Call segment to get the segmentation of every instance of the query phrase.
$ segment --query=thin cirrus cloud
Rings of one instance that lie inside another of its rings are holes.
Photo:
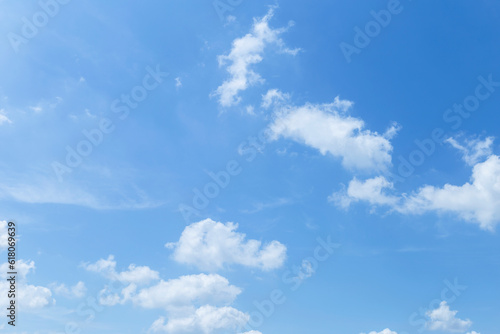
[[[252,86],[263,82],[263,78],[250,67],[259,63],[263,60],[263,55],[266,47],[270,45],[275,45],[279,48],[279,52],[294,55],[298,53],[299,49],[290,49],[286,47],[284,41],[279,37],[294,23],[290,23],[288,27],[284,28],[274,29],[269,26],[269,22],[274,15],[274,11],[275,7],[271,7],[268,12],[263,18],[255,19],[251,31],[243,37],[235,39],[232,44],[232,48],[228,55],[221,55],[218,57],[219,67],[225,67],[230,77],[219,86],[212,96],[218,96],[219,104],[223,107],[230,107],[239,104],[241,100],[239,93],[247,89]]]
[[[271,131],[271,139],[275,140],[281,137],[292,140],[316,149],[323,155],[329,154],[340,159],[343,166],[348,169],[370,171],[386,171],[391,165],[391,155],[393,148],[390,140],[398,130],[397,125],[392,125],[383,135],[366,129],[364,121],[349,115],[348,110],[352,107],[353,102],[336,97],[332,103],[326,104],[314,104],[308,103],[302,106],[286,105],[279,106],[274,120],[269,127]],[[271,103],[266,93],[263,104],[267,105]],[[277,94],[271,94],[275,99]]]
[[[474,223],[479,225],[481,229],[493,231],[500,220],[500,157],[491,153],[484,162],[478,162],[473,166],[470,181],[462,185],[456,185],[446,184],[441,187],[426,185],[409,195],[405,194],[397,195],[390,193],[393,188],[393,183],[389,182],[385,177],[381,176],[361,181],[354,178],[345,190],[333,194],[329,200],[346,209],[354,202],[363,201],[373,206],[388,206],[393,211],[405,214],[422,214],[427,212],[448,213],[454,214],[463,220]],[[488,145],[476,142],[475,146],[482,147],[480,152],[488,152],[483,148],[492,144],[487,138]],[[484,154],[472,155],[467,151],[465,156],[484,156]]]
[[[464,332],[469,329],[473,322],[468,319],[464,320],[460,319],[456,317],[458,311],[451,311],[446,301],[442,301],[437,309],[432,310],[427,312],[427,316],[430,318],[426,325],[427,328],[432,331],[460,332]]]
[[[263,245],[261,241],[252,239],[246,240],[245,234],[236,231],[239,225],[232,223],[225,224],[207,219],[187,226],[184,230],[178,242],[171,243],[167,243],[165,247],[173,249],[173,259],[178,262],[189,265],[193,265],[202,270],[215,270],[222,269],[230,265],[240,265],[252,268],[257,268],[266,271],[275,269],[282,266],[286,258],[286,246],[277,241],[272,241]]]

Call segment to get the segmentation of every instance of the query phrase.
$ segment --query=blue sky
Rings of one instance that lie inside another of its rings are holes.
[[[7,333],[232,333],[236,334],[297,333],[338,334],[497,333],[500,308],[498,224],[500,220],[500,155],[497,111],[500,105],[500,4],[490,0],[470,2],[418,0],[356,1],[298,1],[276,2],[238,0],[138,2],[45,0],[16,2],[3,0],[1,13],[0,94],[0,235],[1,277],[6,276],[6,222],[15,221],[18,235],[18,317],[15,329],[2,320],[0,331]],[[7,303],[5,282],[0,284],[2,310]]]

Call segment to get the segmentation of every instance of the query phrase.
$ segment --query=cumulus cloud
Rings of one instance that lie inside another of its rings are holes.
[[[387,328],[379,332],[373,331],[367,334],[398,334],[395,332],[390,330],[390,329]],[[362,333],[360,334],[364,334],[366,333]]]
[[[429,330],[433,330],[453,332],[464,332],[469,329],[472,323],[469,319],[465,320],[460,319],[456,317],[457,311],[451,311],[446,301],[442,301],[437,309],[427,312],[427,315],[430,319],[426,325]]]
[[[386,194],[384,189],[392,189],[393,185],[383,177],[381,176],[361,181],[355,178],[351,180],[346,190],[335,193],[327,199],[332,202],[345,209],[349,207],[353,202],[362,201],[366,201],[372,205],[395,205],[399,199],[395,196]]]
[[[473,168],[472,175],[470,181],[460,186],[445,184],[443,187],[425,186],[415,193],[407,198],[398,210],[404,213],[412,213],[416,214],[428,211],[433,211],[454,213],[464,220],[478,223],[482,229],[493,230],[496,225],[500,220],[500,159],[497,155],[492,155],[484,162],[476,164]]]
[[[218,57],[219,66],[225,66],[230,76],[222,85],[218,87],[214,94],[219,97],[219,104],[224,107],[228,107],[236,105],[241,101],[240,92],[246,90],[247,88],[263,81],[260,75],[250,68],[251,66],[259,63],[263,60],[263,56],[266,46],[273,45],[278,46],[280,52],[294,55],[300,50],[287,48],[280,36],[287,28],[274,29],[269,26],[269,22],[274,14],[274,7],[271,7],[267,14],[263,18],[255,19],[251,31],[243,37],[235,39],[232,44],[232,49],[228,55],[222,55]]]
[[[484,140],[476,139],[467,139],[462,145],[455,138],[449,138],[445,141],[455,148],[459,150],[462,154],[463,159],[467,164],[471,166],[475,165],[480,162],[484,158],[490,156],[492,153],[492,146],[494,139],[493,137],[488,137]]]
[[[350,100],[340,100],[337,96],[332,104],[312,104],[308,103],[302,106],[283,106],[270,126],[271,138],[275,140],[281,137],[292,140],[319,150],[322,155],[328,154],[341,159],[343,166],[348,169],[371,171],[386,171],[391,164],[391,153],[393,149],[389,139],[397,132],[397,126],[393,124],[385,134],[381,134],[365,129],[364,121],[346,114],[353,104]]]
[[[109,255],[107,259],[101,259],[94,263],[90,264],[86,263],[82,265],[86,270],[94,272],[100,273],[109,279],[119,281],[125,283],[146,284],[159,279],[159,273],[146,266],[137,266],[134,264],[130,264],[127,270],[119,272],[116,271],[116,262],[113,255]]]
[[[286,247],[278,241],[272,241],[263,245],[262,242],[254,239],[246,240],[246,235],[242,233],[237,232],[238,225],[230,222],[225,224],[208,219],[190,225],[185,228],[178,242],[166,244],[166,247],[174,249],[173,258],[176,262],[193,265],[203,270],[210,270],[223,269],[226,265],[237,264],[263,270],[270,270],[278,268],[282,266],[286,257]]]
[[[28,261],[21,259],[16,262],[17,282],[16,281],[17,294],[16,299],[19,304],[20,309],[34,309],[41,308],[53,303],[52,294],[51,290],[47,287],[31,285],[27,283],[26,276],[35,269],[35,265],[34,261]],[[10,288],[10,284],[6,279],[10,276],[6,273],[12,270],[9,269],[9,263],[6,262],[0,265],[0,296],[6,296]],[[0,307],[2,308],[7,307],[8,299],[6,298],[0,298]]]
[[[237,296],[241,293],[241,289],[235,286],[229,284],[228,279],[216,274],[200,274],[198,275],[188,275],[166,281],[161,281],[156,285],[141,290],[133,300],[135,304],[145,308],[156,308],[171,309],[185,306],[210,304],[223,305],[227,305],[233,302]]]
[[[492,155],[485,161],[474,165],[470,181],[462,185],[456,185],[446,184],[441,187],[427,185],[410,194],[394,195],[389,194],[394,185],[382,176],[362,181],[353,178],[346,191],[334,193],[329,199],[344,208],[349,206],[352,202],[363,201],[375,206],[380,205],[387,205],[393,210],[403,214],[422,214],[428,212],[451,213],[466,221],[478,224],[481,229],[492,231],[500,221],[500,156]]]
[[[206,305],[199,308],[191,315],[183,317],[172,317],[166,322],[165,318],[161,317],[153,323],[150,329],[152,332],[177,333],[201,333],[208,334],[223,330],[226,331],[235,330],[246,324],[249,320],[249,315],[231,307],[217,307]]]

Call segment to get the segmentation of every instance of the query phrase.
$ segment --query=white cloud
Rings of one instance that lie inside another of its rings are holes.
[[[0,125],[5,124],[3,123],[7,123],[11,124],[12,122],[7,116],[4,109],[0,109]]]
[[[23,280],[25,280],[27,275],[31,272],[35,270],[35,262],[33,261],[28,261],[21,259],[20,259],[16,261],[15,266],[15,270],[17,274],[18,279]],[[13,270],[9,270],[9,264],[8,262],[4,262],[0,267],[0,278],[4,278],[8,276],[7,273],[8,272]]]
[[[379,177],[368,179],[364,181],[360,181],[355,178],[349,182],[347,190],[335,193],[328,198],[328,200],[335,203],[342,208],[348,208],[352,202],[365,201],[372,205],[395,205],[399,199],[395,196],[389,195],[384,193],[384,189],[392,189],[393,185],[380,175]]]
[[[219,102],[221,106],[226,107],[237,105],[242,99],[237,95],[251,86],[263,81],[260,75],[252,70],[251,66],[261,62],[263,59],[263,54],[266,46],[274,44],[278,46],[281,52],[295,55],[300,50],[296,49],[292,50],[287,48],[280,35],[289,28],[274,29],[269,26],[269,22],[274,14],[273,6],[264,17],[259,19],[255,19],[250,33],[233,41],[231,52],[227,55],[218,56],[219,66],[226,66],[226,70],[230,74],[230,78],[224,81],[222,85],[218,87],[214,95],[219,96]]]
[[[473,331],[469,332],[466,334],[480,334],[480,333]]]
[[[26,280],[26,276],[35,269],[35,263],[32,261],[26,261],[22,259],[16,261],[15,270],[17,273],[17,278],[16,287],[18,292],[16,300],[19,304],[20,309],[26,308],[27,309],[32,309],[41,308],[50,304],[53,302],[51,297],[52,295],[51,290],[45,287],[27,284]],[[3,278],[0,282],[0,296],[7,296],[7,292],[10,288],[10,283],[5,280],[11,276],[6,273],[12,270],[9,269],[9,263],[5,262],[0,267],[0,278]],[[7,306],[8,300],[7,298],[0,298],[0,307],[3,308]]]
[[[368,334],[398,334],[395,332],[390,330],[390,329],[387,328],[379,332],[373,331],[372,331]],[[362,334],[364,334],[363,332]]]
[[[233,302],[237,296],[241,293],[241,289],[235,286],[229,284],[228,279],[216,274],[200,274],[198,275],[188,275],[166,281],[161,281],[156,285],[141,290],[134,298],[134,303],[145,308],[152,308],[175,309],[181,307],[188,307],[194,304],[201,305],[208,304],[227,305]]]
[[[207,219],[190,225],[185,228],[178,242],[165,244],[169,248],[174,248],[173,258],[178,262],[186,264],[194,265],[203,270],[223,269],[226,265],[237,264],[264,270],[270,270],[278,268],[282,266],[286,257],[286,247],[278,241],[273,241],[264,245],[260,241],[252,239],[246,240],[246,235],[242,233],[236,232],[238,225],[233,223],[228,223],[224,224]]]
[[[453,332],[465,332],[473,323],[469,320],[463,320],[455,317],[458,311],[451,311],[446,301],[442,301],[437,309],[427,312],[427,315],[430,319],[426,325],[429,330],[433,330]]]
[[[450,144],[455,148],[459,150],[462,154],[463,159],[467,164],[471,166],[475,165],[480,162],[484,158],[490,156],[492,153],[492,146],[494,139],[493,137],[488,137],[484,140],[476,139],[471,139],[465,140],[465,142],[462,146],[455,138],[449,138],[445,141]]]
[[[146,284],[159,279],[159,273],[146,266],[137,266],[134,264],[130,264],[127,270],[120,272],[116,272],[116,262],[113,255],[111,255],[106,259],[101,259],[92,264],[84,264],[82,265],[86,270],[100,273],[110,280],[114,280],[126,283],[142,284]]]
[[[84,282],[80,281],[78,283],[73,286],[69,287],[64,284],[65,283],[59,285],[55,284],[52,286],[52,290],[53,290],[55,294],[61,295],[68,298],[82,298],[85,294],[87,290],[85,286]]]
[[[500,158],[495,155],[491,155],[485,162],[479,163],[474,166],[470,181],[461,186],[446,184],[441,188],[427,185],[423,187],[417,192],[406,199],[398,211],[405,213],[412,213],[416,214],[428,211],[433,211],[454,213],[464,220],[478,223],[482,229],[493,230],[500,220]]]
[[[178,333],[202,333],[207,334],[222,330],[226,331],[231,330],[235,330],[244,325],[249,321],[249,315],[231,307],[217,307],[206,305],[199,308],[191,315],[184,317],[178,317],[170,318],[165,324],[165,318],[162,317],[154,322],[150,329],[153,332]]]
[[[248,332],[242,333],[238,333],[241,334],[262,334],[262,333],[258,331],[253,330]]]
[[[302,106],[285,106],[276,114],[276,118],[270,127],[272,133],[271,138],[275,140],[281,137],[287,138],[314,148],[324,155],[328,153],[342,160],[342,164],[345,168],[372,171],[385,171],[391,164],[391,153],[393,148],[389,139],[394,135],[398,127],[394,125],[383,135],[364,129],[365,125],[361,119],[349,116],[347,112],[353,103],[336,97],[333,103],[327,104],[306,104]]]
[[[493,231],[495,227],[500,221],[500,157],[492,154],[486,161],[476,164],[473,169],[470,181],[462,185],[456,185],[446,184],[442,187],[426,185],[409,195],[404,194],[397,196],[386,193],[393,188],[393,184],[381,176],[363,181],[353,179],[346,191],[334,194],[328,199],[343,207],[348,207],[352,202],[365,201],[372,205],[387,205],[393,210],[403,214],[422,214],[428,212],[449,213],[457,215],[460,219],[477,224],[483,229]]]
[[[289,100],[290,99],[290,95],[286,93],[282,93],[280,90],[276,89],[272,89],[262,96],[262,101],[261,106],[266,109],[270,108],[271,106],[275,104],[279,104]]]

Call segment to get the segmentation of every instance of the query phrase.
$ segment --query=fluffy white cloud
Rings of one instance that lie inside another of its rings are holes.
[[[87,263],[82,265],[86,270],[100,273],[109,279],[119,281],[125,283],[146,284],[159,279],[159,273],[146,266],[137,266],[133,264],[129,265],[128,270],[120,272],[116,272],[116,262],[113,255],[109,255],[107,259],[101,259],[94,263],[90,264]]]
[[[217,307],[206,305],[199,308],[191,315],[184,317],[176,317],[170,318],[167,323],[165,318],[161,317],[153,323],[150,329],[153,332],[178,333],[205,333],[203,334],[215,333],[221,331],[235,330],[244,325],[249,321],[249,315],[231,307]]]
[[[406,199],[398,211],[405,213],[421,213],[427,211],[449,212],[456,214],[463,219],[472,222],[478,223],[482,229],[493,230],[496,225],[500,220],[500,158],[495,155],[491,155],[485,162],[479,163],[474,166],[470,182],[458,186],[447,184],[440,188],[432,186],[424,186],[417,192]]]
[[[428,330],[435,330],[453,332],[465,332],[473,324],[469,319],[465,320],[460,319],[455,317],[458,311],[451,311],[446,301],[442,301],[437,309],[427,312],[427,316],[431,319],[426,323]]]
[[[374,171],[385,171],[391,164],[391,153],[393,148],[389,140],[397,131],[397,126],[393,125],[384,135],[364,129],[365,125],[361,119],[349,116],[347,112],[353,103],[336,97],[333,103],[327,104],[306,104],[302,106],[284,106],[277,112],[274,122],[270,125],[271,139],[275,140],[281,137],[293,140],[317,149],[324,155],[328,153],[335,157],[340,158],[344,167],[350,169]]]
[[[85,286],[84,282],[80,281],[78,283],[73,286],[68,287],[64,283],[59,285],[55,284],[51,287],[55,294],[65,296],[63,297],[72,298],[82,298],[85,294],[87,290]]]
[[[372,205],[395,205],[399,199],[395,196],[389,195],[384,192],[384,189],[391,189],[393,188],[392,184],[383,177],[379,176],[374,178],[368,179],[364,181],[360,181],[355,178],[351,180],[346,190],[334,194],[328,198],[328,200],[335,203],[342,208],[348,208],[352,202],[365,201]]]
[[[346,191],[333,194],[329,199],[346,208],[354,201],[365,201],[373,205],[388,205],[395,211],[405,214],[422,214],[428,212],[451,213],[466,221],[479,224],[480,228],[492,231],[500,221],[500,157],[492,154],[486,161],[476,164],[473,168],[472,175],[469,182],[459,186],[446,184],[442,187],[426,185],[410,195],[405,194],[398,196],[387,194],[394,185],[383,177],[378,177],[361,181],[355,179],[351,181]]]
[[[157,284],[151,287],[143,289],[133,298],[135,304],[145,308],[156,308],[173,309],[186,306],[210,304],[223,305],[227,305],[233,302],[237,296],[241,293],[241,289],[235,286],[229,284],[228,280],[220,275],[212,274],[200,274],[198,275],[188,275],[166,281],[161,281]]]
[[[15,266],[15,270],[17,273],[17,278],[23,281],[27,278],[26,277],[30,272],[35,270],[35,262],[33,261],[27,261],[22,259],[18,259],[20,260],[17,260]],[[9,264],[10,263],[6,262],[0,265],[0,278],[4,278],[3,279],[7,277],[7,272],[11,271],[9,268]]]
[[[484,140],[475,139],[469,140],[465,140],[465,142],[462,146],[456,139],[452,138],[448,138],[446,141],[461,152],[463,159],[468,165],[472,166],[476,164],[486,157],[490,156],[492,153],[492,146],[494,138],[493,137],[489,137]]]
[[[269,22],[274,14],[274,8],[271,8],[265,17],[259,19],[255,19],[250,33],[233,41],[231,52],[227,55],[218,56],[219,66],[226,66],[226,70],[230,74],[230,78],[217,88],[215,95],[219,96],[219,102],[221,106],[226,107],[234,106],[240,102],[239,92],[246,90],[249,87],[263,81],[259,74],[252,70],[251,66],[261,62],[263,59],[263,54],[266,46],[274,44],[278,46],[281,52],[295,55],[298,51],[297,49],[291,50],[287,48],[280,36],[288,28],[274,29],[269,26]]]
[[[372,331],[368,334],[398,334],[395,332],[390,330],[390,329],[387,328],[379,332],[373,331]],[[364,334],[366,333],[361,333]]]
[[[243,333],[238,333],[241,334],[263,334],[259,331],[252,330],[252,331],[247,332]]]
[[[466,334],[480,334],[480,333],[473,331],[469,332]]]
[[[224,268],[225,265],[238,264],[250,267],[259,268],[263,270],[270,270],[278,268],[282,266],[286,257],[286,247],[278,241],[273,241],[264,245],[260,241],[252,239],[246,240],[245,234],[236,232],[238,225],[233,223],[228,223],[224,224],[207,219],[190,225],[185,228],[178,242],[165,244],[169,248],[174,248],[173,258],[178,262],[187,264],[194,265],[203,270],[212,270]]]
[[[41,308],[50,304],[53,302],[52,298],[52,293],[50,289],[46,287],[27,284],[26,280],[26,276],[35,269],[35,263],[32,261],[26,261],[21,259],[16,262],[17,281],[16,286],[17,292],[16,299],[19,304],[20,309],[32,309]],[[9,265],[7,262],[0,265],[0,276],[2,279],[0,282],[0,296],[6,296],[10,288],[10,283],[6,279],[10,276],[6,274],[9,270]],[[6,307],[8,302],[9,302],[7,298],[0,298],[0,308]]]

